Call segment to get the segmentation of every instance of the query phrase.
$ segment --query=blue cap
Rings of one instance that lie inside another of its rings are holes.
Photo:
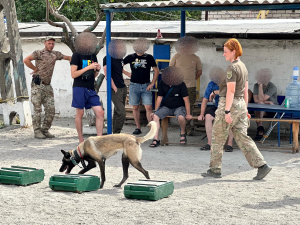
[[[293,67],[293,70],[299,70],[299,68],[297,67]]]

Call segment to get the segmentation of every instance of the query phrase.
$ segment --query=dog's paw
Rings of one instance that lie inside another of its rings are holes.
[[[117,184],[117,185],[112,186],[116,188],[121,188],[121,185]]]

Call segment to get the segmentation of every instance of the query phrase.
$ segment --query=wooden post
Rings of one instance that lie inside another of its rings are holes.
[[[25,74],[23,61],[22,50],[19,32],[15,5],[15,1],[0,0],[0,85],[2,101],[3,111],[3,117],[5,125],[10,125],[11,118],[10,117],[11,113],[18,113],[20,120],[20,126],[31,126],[32,122],[31,113]],[[5,10],[7,30],[7,35],[4,24],[3,10]],[[12,79],[11,72],[14,76],[15,90],[12,84]],[[12,69],[10,64],[12,63]],[[16,93],[16,96],[13,94]]]
[[[5,13],[6,17],[7,29],[8,39],[9,37],[10,52],[13,68],[13,73],[15,85],[15,89],[17,97],[22,96],[28,96],[28,93],[24,68],[22,50],[19,32],[16,13],[15,2],[13,1],[0,0],[0,4],[4,6]],[[8,92],[13,88],[11,83],[7,83]],[[28,97],[19,98],[16,100],[20,102],[24,99],[28,100]]]
[[[2,6],[0,1],[0,84],[1,96],[3,100],[8,99],[10,99],[14,97],[14,95],[12,83],[12,79],[10,75],[11,73],[10,65],[10,61],[11,55],[9,50],[8,52],[9,46],[9,44],[6,38],[6,33],[4,21],[3,10],[3,4]]]
[[[168,145],[168,136],[167,131],[168,133],[168,128],[169,118],[165,117],[167,118],[164,118],[161,122],[162,137],[161,141],[161,145],[164,146],[164,144]]]
[[[293,153],[299,152],[299,144],[298,140],[299,128],[299,122],[293,122]]]

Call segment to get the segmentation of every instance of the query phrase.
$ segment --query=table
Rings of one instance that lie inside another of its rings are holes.
[[[292,118],[294,113],[300,113],[300,108],[285,108],[284,106],[280,105],[268,105],[264,104],[248,103],[248,111],[258,111],[273,112],[277,113],[277,118],[280,118],[280,114],[284,113],[288,113],[292,114]],[[277,123],[278,129],[278,147],[280,147],[280,122]],[[291,128],[290,130],[294,129],[299,130],[299,123],[295,122],[297,123],[293,123],[298,127],[292,127],[292,123],[291,126],[290,124]],[[215,103],[209,102],[207,103],[207,107],[213,107]],[[292,139],[291,137],[292,133],[290,131],[290,144]],[[198,106],[201,107],[201,103],[198,103]]]

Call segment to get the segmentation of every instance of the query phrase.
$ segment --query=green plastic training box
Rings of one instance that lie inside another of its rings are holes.
[[[139,181],[132,183],[127,183],[124,187],[124,194],[126,198],[132,199],[153,200],[158,200],[166,197],[172,194],[174,190],[174,186],[173,182],[164,181],[148,180],[139,180]]]
[[[100,178],[97,176],[92,175],[74,174],[68,174],[66,175],[55,175],[51,177],[50,178],[49,185],[52,190],[63,191],[75,192],[80,193],[88,191],[92,191],[97,190],[100,188]]]
[[[11,168],[7,168],[3,167],[0,170],[0,183],[9,184],[21,185],[26,186],[26,185],[40,182],[44,180],[44,171],[43,169],[39,169],[27,167],[11,166]]]

